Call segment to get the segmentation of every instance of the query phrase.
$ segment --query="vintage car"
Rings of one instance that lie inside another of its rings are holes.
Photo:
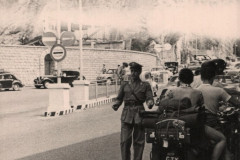
[[[47,75],[38,77],[35,79],[34,80],[34,86],[37,88],[42,88],[40,87],[48,88],[49,83],[57,83],[57,72],[55,71],[56,72],[52,75]],[[61,83],[69,83],[70,86],[73,87],[73,84],[72,84],[74,80],[78,80],[80,79],[80,75],[79,71],[73,70],[61,70],[60,76],[61,80]],[[83,81],[85,79],[84,75],[83,77]]]
[[[0,89],[3,90],[7,90],[11,89],[15,91],[17,91],[24,86],[20,80],[18,79],[12,74],[8,72],[4,72],[2,69],[0,72]]]
[[[159,89],[157,93],[158,96],[162,95],[162,92],[164,92],[169,88],[176,86],[180,85],[179,84],[178,74],[174,74],[176,75],[171,76],[168,81],[167,84],[166,84],[159,86]]]
[[[231,77],[232,84],[233,83],[240,83],[240,68],[238,69],[227,69],[224,71],[225,75],[227,75]]]
[[[198,61],[200,64],[206,61],[212,59],[207,55],[193,55],[194,61]]]
[[[240,69],[228,69],[230,70],[227,69],[223,72],[227,75],[233,76],[238,75],[240,74]]]
[[[104,74],[99,74],[96,79],[97,81],[97,83],[101,84],[105,83],[109,83],[110,84],[115,82],[117,78],[117,69],[108,69],[106,73]]]
[[[166,69],[166,67],[159,65],[161,66],[158,66],[151,68],[151,73],[154,72],[156,72],[161,71]]]
[[[178,62],[172,61],[174,62],[165,62],[164,64],[166,68],[167,69],[173,73],[174,74],[178,73]]]
[[[191,61],[187,68],[191,69],[194,73],[195,71],[200,69],[201,67],[201,62],[197,61]]]
[[[153,76],[152,76],[151,72],[147,71],[142,71],[141,76],[140,74],[140,79],[143,81],[149,82],[150,86],[151,84],[152,91],[154,96],[157,96],[158,86],[158,84],[153,80]]]

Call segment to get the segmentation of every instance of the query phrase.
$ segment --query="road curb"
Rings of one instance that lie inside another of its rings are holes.
[[[45,118],[46,117],[50,117],[57,116],[66,115],[71,113],[74,112],[74,108],[72,105],[70,109],[61,110],[59,111],[45,112],[44,113]]]
[[[110,103],[114,101],[115,101],[116,97],[116,95],[112,95],[112,96],[102,98],[91,100],[85,103],[80,104],[76,106],[74,106],[75,110],[84,110],[97,107],[98,106],[104,105],[105,104]]]
[[[87,102],[79,104],[75,106],[71,106],[71,108],[63,110],[57,111],[48,112],[44,112],[44,116],[47,117],[53,117],[65,115],[69,114],[75,111],[81,111],[93,108],[106,104],[110,103],[114,101],[115,101],[117,95],[112,95],[112,96],[100,98],[92,100],[90,100]]]

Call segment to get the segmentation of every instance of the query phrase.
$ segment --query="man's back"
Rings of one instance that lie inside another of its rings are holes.
[[[201,91],[203,95],[204,99],[204,103],[206,107],[207,110],[214,114],[216,114],[218,111],[219,106],[220,108],[219,102],[222,101],[226,102],[227,101],[232,97],[226,93],[223,89],[219,87],[215,87],[209,84],[201,84],[197,89]]]
[[[198,90],[194,89],[190,87],[173,87],[175,88],[170,88],[172,89],[165,94],[170,94],[168,93],[172,92],[173,99],[180,100],[182,100],[184,98],[189,98],[191,100],[192,106],[196,106],[200,104],[198,103],[203,103],[199,101],[202,101],[202,93]]]

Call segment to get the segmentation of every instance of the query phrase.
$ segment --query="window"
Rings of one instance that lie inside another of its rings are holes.
[[[5,74],[4,79],[12,79],[12,76],[10,75],[6,75]]]
[[[109,70],[108,69],[107,74],[113,74],[114,72],[114,70]]]

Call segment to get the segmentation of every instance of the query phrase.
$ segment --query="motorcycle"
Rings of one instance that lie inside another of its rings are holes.
[[[240,119],[240,109],[237,109],[233,107],[228,106],[225,110],[218,113],[218,120],[219,120],[222,132],[223,132],[227,139],[227,147],[233,156],[232,157],[233,160],[239,160],[240,158]]]
[[[142,111],[140,115],[143,117],[142,124],[146,131],[146,142],[152,144],[152,149],[150,153],[150,160],[203,160],[207,160],[208,155],[211,155],[206,151],[201,150],[191,142],[193,138],[191,137],[191,133],[192,133],[191,129],[187,126],[185,121],[178,118],[158,118],[165,114],[164,112],[152,111]]]

